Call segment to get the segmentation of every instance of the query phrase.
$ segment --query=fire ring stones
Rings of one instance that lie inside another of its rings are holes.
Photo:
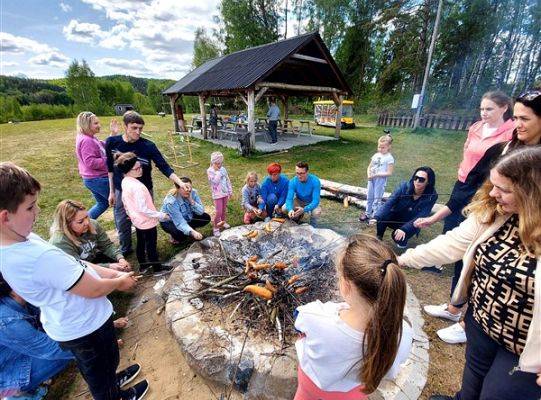
[[[217,319],[202,318],[202,310],[208,305],[188,299],[201,288],[199,281],[201,271],[207,262],[205,255],[222,247],[233,259],[246,258],[246,254],[273,254],[282,245],[285,252],[291,251],[298,256],[303,268],[312,269],[333,258],[344,238],[330,230],[313,228],[307,224],[299,225],[285,222],[275,237],[268,236],[260,242],[242,236],[254,228],[263,230],[263,222],[252,225],[235,227],[223,232],[221,239],[205,239],[205,243],[195,243],[186,251],[175,257],[171,262],[178,264],[163,289],[166,300],[165,316],[170,329],[192,369],[207,379],[229,387],[235,376],[235,388],[243,392],[245,399],[276,400],[293,399],[296,388],[297,366],[295,348],[291,345],[282,350],[279,341],[265,340],[261,335],[253,334],[246,335],[246,329],[233,330],[228,328]],[[428,351],[428,338],[422,329],[423,321],[418,301],[408,287],[406,314],[415,331],[412,351],[395,382],[384,381],[370,399],[417,399],[426,384],[429,360]],[[244,350],[240,353],[245,339]]]

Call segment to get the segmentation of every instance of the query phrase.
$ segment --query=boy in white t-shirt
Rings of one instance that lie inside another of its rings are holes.
[[[142,381],[127,390],[119,390],[140,372],[140,366],[136,364],[117,374],[116,369],[119,363],[119,353],[113,322],[113,308],[106,296],[114,290],[126,291],[134,287],[137,281],[133,274],[116,271],[76,260],[31,232],[39,210],[37,199],[41,186],[27,171],[9,162],[0,163],[0,270],[5,280],[18,295],[41,310],[40,318],[45,332],[65,350],[72,352],[94,399],[105,400],[140,400],[148,390],[148,382]]]
[[[378,152],[373,155],[367,170],[368,185],[367,186],[367,204],[366,211],[360,215],[359,220],[362,222],[371,219],[381,205],[388,177],[393,174],[395,160],[390,152],[392,141],[392,136],[388,134],[378,138]]]

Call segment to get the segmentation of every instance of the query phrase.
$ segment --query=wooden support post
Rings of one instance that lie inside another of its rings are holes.
[[[177,132],[179,131],[179,126],[177,117],[176,112],[175,104],[177,99],[178,99],[178,94],[174,94],[169,96],[171,111],[173,117],[174,131]]]
[[[255,151],[255,93],[253,89],[249,89],[247,93],[247,98],[248,120],[248,131],[250,135],[250,148]]]
[[[341,119],[343,107],[343,96],[342,94],[338,95],[335,93],[333,93],[333,97],[337,110],[336,118],[335,133],[335,138],[339,139],[340,137],[341,125]]]
[[[284,121],[289,119],[289,110],[288,106],[289,100],[288,96],[283,95],[281,98],[284,110]],[[285,123],[284,122],[284,127],[287,127]]]
[[[207,139],[206,118],[205,101],[205,97],[202,93],[198,96],[199,100],[200,112],[201,116],[202,128],[201,127],[203,138]]]
[[[268,87],[264,87],[260,89],[255,98],[255,103],[257,103],[265,93],[268,89]]]

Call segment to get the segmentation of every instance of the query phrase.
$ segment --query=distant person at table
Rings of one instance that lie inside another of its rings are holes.
[[[211,221],[210,215],[204,211],[204,207],[200,198],[197,192],[192,186],[192,181],[187,177],[181,177],[180,180],[186,184],[186,188],[182,188],[175,184],[175,189],[172,189],[166,196],[161,211],[169,215],[171,219],[167,221],[160,222],[162,229],[171,235],[171,244],[177,244],[189,238],[197,240],[203,240],[203,235],[195,229],[205,226]]]
[[[90,190],[96,202],[90,209],[88,213],[92,219],[97,219],[109,206],[109,185],[107,163],[105,148],[105,143],[100,140],[97,136],[100,132],[101,126],[99,119],[94,113],[87,111],[82,111],[77,117],[77,131],[75,147],[75,151],[78,163],[78,170],[81,177],[86,188]],[[118,122],[114,119],[111,122],[111,135],[116,135],[119,130]]]
[[[280,119],[280,110],[276,103],[275,99],[271,97],[269,108],[267,113],[268,123],[268,129],[271,140],[271,144],[277,143],[277,126]]]
[[[283,212],[287,214],[291,220],[300,221],[305,213],[310,215],[310,224],[316,228],[317,222],[321,214],[320,201],[320,196],[321,184],[319,178],[315,175],[308,173],[309,167],[307,162],[297,162],[295,170],[296,176],[289,181],[286,202],[283,208]]]
[[[216,106],[213,104],[211,104],[210,109],[209,118],[209,122],[211,130],[211,138],[213,139],[217,139],[218,137],[217,129],[218,121],[218,112]]]
[[[414,226],[414,221],[418,218],[430,215],[432,209],[437,200],[438,195],[435,189],[435,172],[429,167],[424,166],[416,169],[413,174],[411,180],[401,182],[395,189],[390,197],[376,213],[374,217],[370,222],[372,224],[377,223],[377,236],[381,240],[387,228],[393,229],[392,238],[398,248],[405,248],[410,238],[415,235],[419,235],[420,229]]]
[[[261,209],[265,209],[267,214],[266,220],[268,220],[276,214],[281,213],[281,210],[286,201],[288,190],[288,185],[289,181],[287,177],[281,173],[281,165],[275,162],[268,165],[267,169],[268,175],[263,181],[261,185],[261,195],[263,202],[260,206]]]
[[[242,189],[242,198],[241,203],[244,213],[243,220],[244,224],[251,224],[253,220],[264,219],[266,216],[263,199],[261,196],[261,188],[258,182],[258,174],[254,171],[249,171],[246,177],[245,184]]]

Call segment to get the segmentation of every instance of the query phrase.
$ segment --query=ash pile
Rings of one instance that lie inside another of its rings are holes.
[[[326,229],[316,229],[306,224],[299,225],[288,220],[275,220],[237,227],[224,231],[219,239],[209,238],[194,244],[185,252],[178,255],[173,261],[177,265],[164,288],[167,321],[191,367],[205,377],[242,392],[245,399],[290,399],[296,386],[296,359],[294,345],[297,335],[294,329],[293,313],[297,306],[318,299],[325,301],[338,299],[335,275],[334,259],[345,239],[334,231]]]

